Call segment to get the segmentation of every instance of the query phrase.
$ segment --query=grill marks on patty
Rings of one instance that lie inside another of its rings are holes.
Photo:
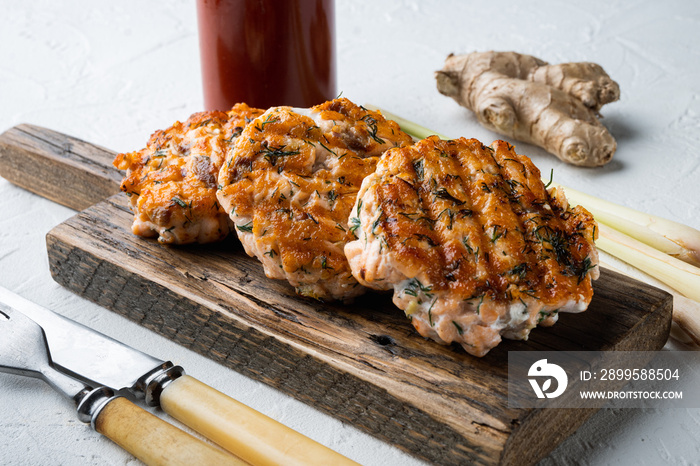
[[[488,148],[475,139],[446,141],[431,137],[410,147],[390,150],[382,158],[375,173],[365,180],[350,222],[358,239],[348,244],[345,249],[354,274],[362,284],[379,289],[395,289],[394,302],[408,314],[421,334],[444,343],[457,340],[472,354],[483,355],[504,336],[523,339],[536,323],[553,324],[557,312],[584,310],[592,296],[591,278],[597,278],[597,253],[594,245],[595,223],[589,213],[579,207],[570,209],[562,193],[548,192],[540,179],[540,172],[527,157],[517,154],[509,144],[499,140]]]
[[[478,293],[487,292],[495,298],[506,299],[509,285],[524,287],[521,291],[536,291],[541,299],[557,293],[557,287],[565,285],[563,281],[544,284],[550,276],[559,275],[577,280],[585,271],[592,233],[588,219],[581,211],[566,213],[563,207],[549,197],[532,163],[514,152],[506,142],[498,141],[492,149],[475,140],[465,142],[441,141],[436,144],[438,150],[415,157],[394,157],[399,173],[393,183],[379,183],[375,190],[380,209],[372,225],[375,234],[381,233],[389,247],[414,267],[424,269],[434,289],[452,289]]]

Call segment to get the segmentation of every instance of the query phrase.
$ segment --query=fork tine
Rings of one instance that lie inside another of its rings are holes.
[[[6,304],[0,302],[0,311],[7,319],[0,319],[0,372],[39,378],[47,382],[57,391],[72,399],[81,394],[86,387],[83,383],[55,369],[52,365],[50,354],[45,334],[41,326],[18,310]]]
[[[0,372],[32,377],[42,379],[63,395],[76,402],[91,388],[81,382],[55,369],[52,364],[46,336],[42,327],[19,310],[0,301]]]
[[[19,311],[0,302],[0,337],[0,371],[21,375],[42,378],[41,368],[50,362],[44,333],[40,326]]]

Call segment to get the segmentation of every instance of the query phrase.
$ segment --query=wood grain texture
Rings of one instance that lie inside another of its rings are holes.
[[[130,234],[131,215],[125,196],[117,195],[80,213],[49,232],[47,240],[51,272],[56,281],[74,292],[250,377],[260,380],[432,463],[443,464],[531,464],[544,456],[582,424],[596,409],[516,409],[507,407],[507,351],[538,350],[656,350],[666,342],[671,322],[671,298],[669,294],[605,269],[595,285],[595,296],[588,311],[581,314],[563,314],[555,327],[534,329],[528,341],[505,341],[482,359],[471,357],[458,348],[442,346],[419,337],[401,311],[393,306],[390,295],[370,293],[350,305],[324,304],[297,296],[288,284],[266,278],[259,263],[246,255],[235,238],[218,245],[171,248]]]
[[[596,409],[514,409],[507,406],[507,351],[538,350],[653,350],[664,346],[671,322],[671,295],[605,269],[595,285],[595,297],[587,313],[561,316],[555,327],[535,329],[527,342],[506,341],[479,360],[454,347],[444,347],[421,338],[387,295],[369,293],[352,305],[324,304],[298,297],[286,283],[266,279],[258,262],[246,255],[235,238],[218,245],[168,248],[130,233],[131,216],[125,196],[107,197],[119,191],[120,173],[111,165],[115,152],[43,128],[23,124],[0,134],[0,174],[17,185],[79,211],[100,202],[52,230],[46,237],[53,279],[78,294],[248,376],[260,380],[403,449],[416,456],[438,464],[530,464],[545,456],[591,415]]]
[[[44,128],[23,123],[8,130],[0,135],[0,176],[21,187],[48,199],[76,210],[82,210],[118,192],[122,176],[112,165],[115,153],[99,146]]]

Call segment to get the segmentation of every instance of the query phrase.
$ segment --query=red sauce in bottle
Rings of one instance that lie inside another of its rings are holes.
[[[251,106],[262,108],[281,105],[308,107],[336,97],[335,16],[333,0],[197,0],[197,9],[205,109],[210,110],[229,110],[235,103],[244,102]]]

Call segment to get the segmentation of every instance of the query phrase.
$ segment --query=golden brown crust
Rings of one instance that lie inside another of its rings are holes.
[[[562,293],[567,293],[579,288],[579,278],[584,277],[589,268],[585,262],[592,249],[591,241],[594,224],[590,215],[581,207],[565,213],[557,200],[549,197],[540,178],[540,172],[529,159],[516,153],[508,143],[499,140],[490,148],[475,140],[439,141],[435,139],[409,148],[396,149],[386,154],[382,162],[399,182],[377,185],[377,194],[384,213],[377,222],[376,231],[384,231],[388,247],[412,269],[420,268],[427,274],[434,289],[452,289],[463,299],[486,292],[496,299],[513,299],[508,294],[536,291],[538,298],[546,301]],[[422,177],[415,170],[421,164]],[[552,276],[561,276],[555,282]]]
[[[247,123],[264,111],[249,107],[245,104],[237,104],[228,112],[212,111],[196,113],[183,123],[177,122],[166,130],[158,130],[150,138],[145,148],[136,152],[117,154],[113,165],[127,172],[120,187],[130,198],[135,217],[133,228],[134,233],[141,236],[157,236],[160,243],[177,244],[217,241],[224,238],[228,234],[230,226],[226,213],[221,208],[216,198],[218,172],[223,162],[227,148],[243,130]]]
[[[597,276],[597,254],[594,243],[596,226],[590,214],[581,207],[570,209],[563,196],[552,197],[540,179],[540,172],[527,157],[517,154],[509,143],[497,141],[489,148],[473,138],[444,141],[433,136],[410,147],[392,149],[383,155],[375,173],[364,181],[351,221],[359,238],[345,247],[353,272],[360,283],[379,289],[395,288],[395,302],[411,316],[420,309],[425,319],[412,319],[421,334],[442,342],[461,341],[472,354],[482,355],[500,340],[500,334],[522,339],[536,323],[554,323],[549,315],[557,309],[580,311],[590,302],[592,295],[591,279]],[[444,329],[435,324],[441,316],[445,318]]]
[[[261,259],[268,277],[288,279],[300,294],[322,299],[346,299],[363,292],[352,276],[343,252],[344,243],[353,238],[346,223],[363,178],[373,172],[380,155],[388,148],[412,143],[411,138],[400,130],[395,122],[385,120],[380,113],[366,110],[345,99],[338,99],[306,110],[278,107],[270,109],[247,127],[228,156],[219,176],[221,187],[218,198],[236,225],[237,232],[248,253]]]

